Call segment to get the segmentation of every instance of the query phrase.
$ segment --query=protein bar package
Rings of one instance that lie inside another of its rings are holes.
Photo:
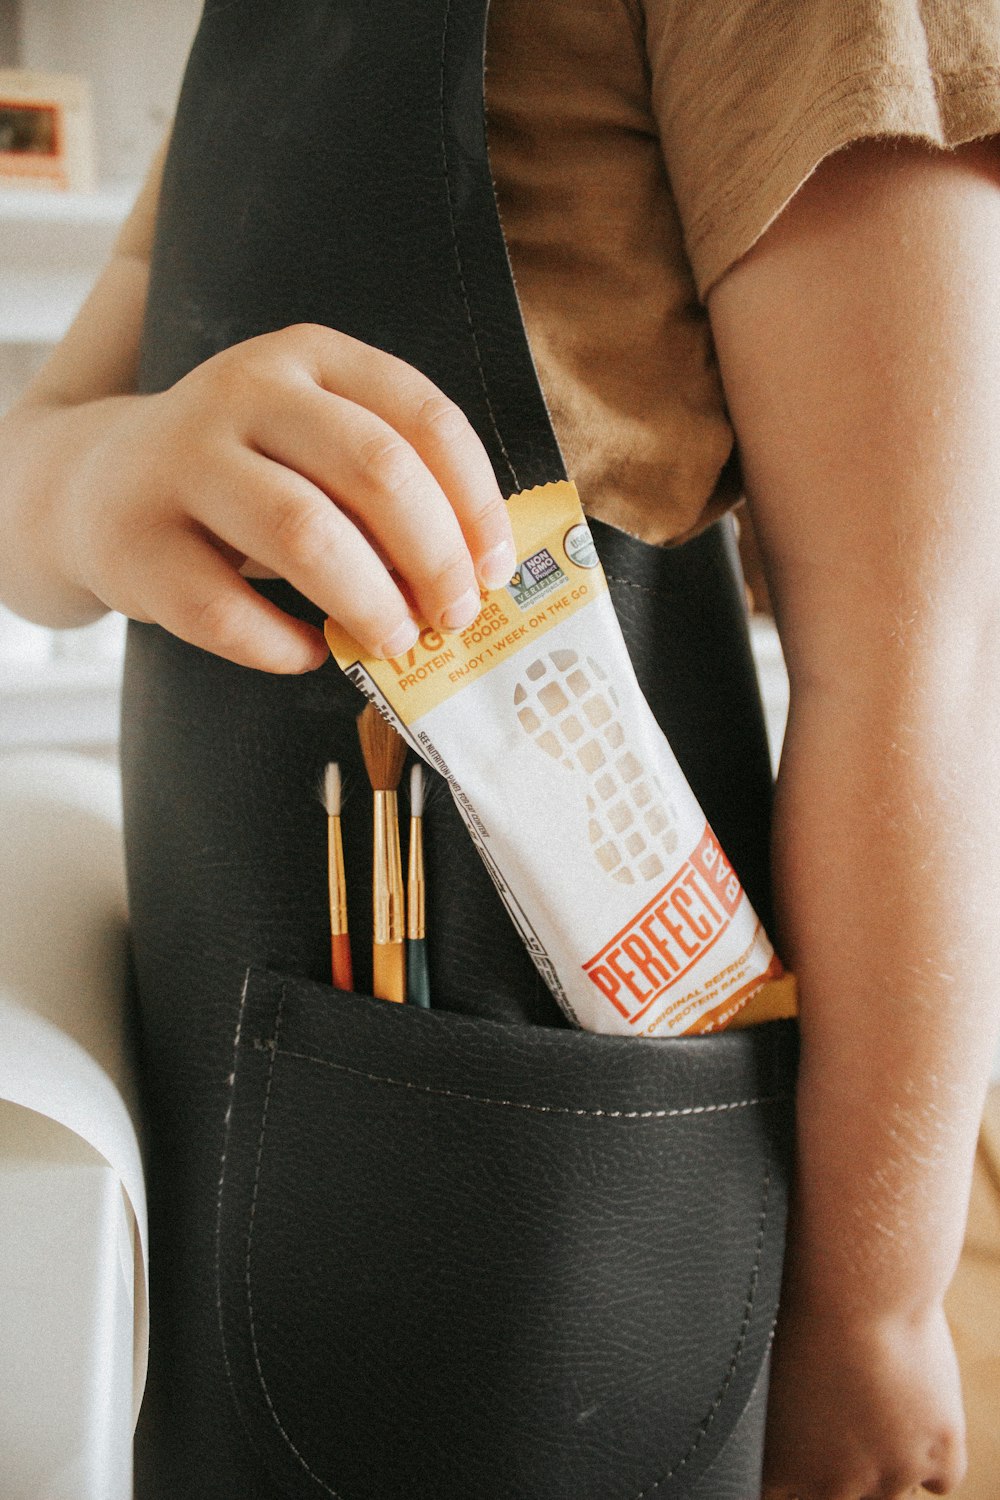
[[[564,480],[520,492],[507,502],[520,564],[507,586],[484,595],[481,614],[467,630],[448,636],[426,627],[406,657],[386,661],[366,656],[334,620],[326,620],[325,634],[336,661],[426,762],[442,774],[526,948],[568,1018],[587,1030],[653,1037],[699,1033],[795,1013],[795,991],[684,776],[638,685],[574,483]]]

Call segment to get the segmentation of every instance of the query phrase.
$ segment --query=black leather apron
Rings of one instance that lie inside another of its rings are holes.
[[[787,1021],[702,1039],[644,1042],[571,1030],[537,977],[442,786],[426,807],[432,1012],[368,999],[370,800],[354,732],[361,699],[332,661],[304,678],[243,670],[149,625],[130,623],[121,732],[127,856],[149,1165],[152,1321],[150,1375],[135,1451],[137,1500],[217,1500],[326,1495],[348,1500],[668,1500],[748,1500],[758,1492],[768,1356],[781,1278],[796,1031]],[[485,444],[505,493],[565,476],[524,331],[493,194],[483,122],[484,0],[209,0],[189,61],[163,185],[141,366],[141,390],[160,391],[227,345],[299,321],[328,324],[411,361],[464,408]],[[725,521],[678,550],[652,549],[598,523],[593,528],[640,682],[761,916],[770,919],[767,843],[771,780],[730,526]],[[330,989],[324,815],[314,788],[328,758],[342,762],[357,996]],[[318,625],[322,612],[283,581],[257,581],[260,593]]]

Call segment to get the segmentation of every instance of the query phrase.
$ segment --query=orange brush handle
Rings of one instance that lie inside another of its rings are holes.
[[[372,992],[375,997],[399,1003],[405,1002],[406,994],[405,959],[403,942],[373,943],[373,987]]]
[[[353,989],[353,974],[349,934],[345,933],[331,934],[332,960],[332,981],[335,988],[348,991]]]

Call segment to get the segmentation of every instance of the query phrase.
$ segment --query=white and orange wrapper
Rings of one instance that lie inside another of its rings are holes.
[[[326,637],[336,661],[427,762],[442,774],[526,948],[558,1003],[571,1020],[588,1031],[658,1037],[700,1033],[795,1014],[795,980],[783,968],[640,690],[574,483],[561,481],[519,492],[507,502],[520,565],[506,587],[484,594],[482,611],[470,628],[449,636],[427,627],[405,657],[388,661],[367,657],[335,621],[326,620]]]

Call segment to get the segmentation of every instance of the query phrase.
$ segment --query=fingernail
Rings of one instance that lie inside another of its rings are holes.
[[[409,650],[417,641],[419,634],[419,628],[413,620],[405,620],[389,638],[383,642],[379,650],[379,655],[385,658],[399,655]]]
[[[300,665],[291,670],[302,674],[316,670],[326,662],[330,655],[329,649],[324,643],[321,656],[319,647],[314,649],[307,660],[300,659]]]
[[[513,545],[509,542],[503,542],[486,553],[479,561],[479,575],[484,586],[489,589],[495,589],[504,586],[510,579],[516,569],[516,555]]]
[[[442,612],[441,622],[444,630],[459,630],[471,624],[480,612],[481,602],[478,591],[470,588]]]

